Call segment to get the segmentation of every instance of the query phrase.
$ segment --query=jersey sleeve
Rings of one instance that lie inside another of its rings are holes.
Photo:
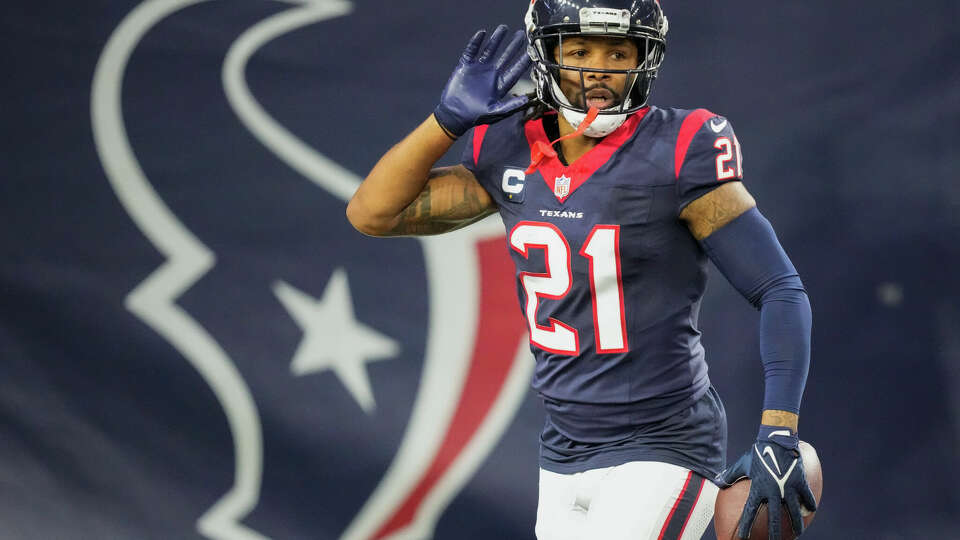
[[[679,132],[676,146],[675,165],[678,214],[691,202],[729,181],[741,181],[743,177],[742,156],[740,146],[731,123],[725,118],[704,109],[698,109],[689,114],[684,120]]]
[[[468,133],[461,155],[460,164],[472,172],[476,177],[480,168],[479,161],[481,148],[489,125],[480,125],[471,129]]]
[[[495,202],[500,203],[496,196],[497,192],[494,186],[491,185],[491,181],[488,169],[490,165],[485,162],[490,160],[481,159],[481,149],[483,145],[489,125],[479,125],[469,130],[461,155],[460,164],[470,171],[484,189],[494,197]]]

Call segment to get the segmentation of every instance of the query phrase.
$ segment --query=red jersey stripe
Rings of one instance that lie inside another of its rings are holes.
[[[705,109],[697,109],[690,113],[684,120],[680,128],[675,150],[675,175],[678,180],[688,150],[693,138],[707,120],[715,114]]]
[[[479,155],[485,135],[490,125],[479,125],[474,128],[473,139],[473,151],[474,165],[478,166]]]

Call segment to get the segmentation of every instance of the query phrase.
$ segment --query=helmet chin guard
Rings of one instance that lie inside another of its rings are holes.
[[[621,126],[628,117],[628,113],[620,112],[620,104],[610,108],[600,111],[596,119],[592,121],[583,133],[586,137],[599,138],[607,136]],[[560,112],[567,121],[576,131],[586,118],[588,113],[574,108],[555,81],[551,81],[552,90],[561,104]],[[628,97],[625,101],[628,108],[630,98]]]
[[[624,113],[616,114],[603,114],[605,111],[601,111],[597,118],[593,121],[585,131],[583,135],[593,138],[601,138],[607,136],[621,126],[629,115]],[[588,114],[579,112],[562,107],[561,112],[566,120],[576,129],[585,119]]]
[[[582,0],[576,4],[555,0],[533,0],[525,17],[529,53],[534,63],[532,77],[537,89],[538,99],[561,113],[568,122],[576,129],[586,117],[590,106],[586,103],[586,73],[607,73],[626,76],[619,95],[619,103],[600,111],[597,118],[583,133],[590,137],[604,137],[618,128],[629,115],[645,107],[664,56],[668,23],[657,0]],[[633,40],[636,44],[641,60],[635,69],[604,69],[565,65],[553,56],[554,47],[562,48],[563,40],[577,36],[599,36]],[[572,103],[562,90],[560,84],[560,74],[565,71],[579,73],[582,103]]]

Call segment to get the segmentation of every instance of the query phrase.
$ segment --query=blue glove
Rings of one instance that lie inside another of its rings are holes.
[[[524,106],[529,99],[524,96],[504,98],[507,93],[530,68],[532,62],[526,52],[526,38],[521,31],[516,32],[515,37],[494,61],[494,56],[508,31],[506,25],[499,25],[484,45],[485,30],[478,31],[469,42],[446,86],[434,114],[441,127],[452,137],[459,137],[475,125],[492,122],[509,115]]]
[[[798,436],[785,427],[761,425],[757,441],[735,464],[720,475],[720,479],[726,488],[732,485],[738,480],[747,477],[751,479],[750,491],[738,524],[737,534],[739,538],[747,538],[762,504],[766,504],[768,513],[768,523],[769,539],[781,540],[781,519],[782,503],[786,504],[794,532],[799,536],[804,529],[801,511],[801,504],[811,512],[816,511],[816,502],[813,494],[807,483],[802,460],[798,450]]]

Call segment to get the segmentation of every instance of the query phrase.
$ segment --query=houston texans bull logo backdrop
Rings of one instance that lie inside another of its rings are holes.
[[[198,508],[197,530],[207,538],[254,539],[285,535],[244,522],[265,498],[274,456],[291,449],[271,449],[269,431],[287,429],[303,430],[302,461],[309,477],[332,479],[299,492],[323,513],[326,497],[360,496],[341,539],[430,537],[439,516],[495,444],[525,396],[532,365],[521,325],[500,223],[492,219],[452,235],[401,242],[406,254],[394,257],[398,243],[387,246],[377,274],[335,258],[344,242],[377,243],[361,251],[365,257],[381,257],[386,245],[325,223],[342,220],[343,205],[359,183],[357,175],[294,134],[263,104],[247,80],[248,63],[264,49],[287,34],[351,16],[351,2],[326,0],[234,6],[249,11],[247,28],[217,27],[214,3],[201,0],[146,0],[129,13],[113,32],[100,57],[92,87],[92,125],[98,153],[110,183],[130,217],[165,260],[126,296],[126,307],[181,354],[210,388],[223,410],[232,440],[233,479],[210,508]],[[199,71],[175,53],[185,43],[169,42],[138,55],[141,46],[174,25],[199,25],[185,30],[195,39],[228,43],[221,66],[212,57]],[[369,426],[366,438],[395,437],[399,445],[379,481],[361,494],[343,469],[362,468],[385,456],[370,456],[355,432]],[[316,425],[283,426],[292,418],[262,414],[264,403],[281,395],[302,404]],[[251,184],[232,181],[255,152],[275,160],[276,176]],[[206,91],[223,93],[221,108],[191,103],[195,96],[177,93],[180,78],[196,78]],[[413,263],[417,252],[422,254],[426,285],[395,282],[391,266]],[[305,232],[301,252],[272,254],[270,236]],[[205,153],[207,139],[225,136],[236,140],[229,155]],[[151,137],[151,129],[159,124],[183,136],[161,148]],[[190,178],[170,176],[163,163],[189,159]],[[386,386],[405,398],[383,403],[373,388]],[[225,325],[239,325],[250,342],[223,337]],[[357,310],[357,297],[379,299],[376,310]],[[211,294],[220,312],[193,308]],[[393,325],[369,314],[380,310],[406,326]],[[333,458],[330,445],[350,445]],[[337,213],[334,219],[316,220],[322,213]],[[303,185],[284,191],[294,180]]]
[[[498,272],[487,248],[506,251],[495,224],[479,223],[455,238],[370,240],[353,230],[343,217],[344,199],[380,155],[432,110],[466,40],[477,28],[520,24],[528,0],[479,2],[358,0],[352,2],[251,0],[74,2],[9,2],[0,21],[5,36],[3,226],[0,231],[0,537],[6,539],[134,539],[419,537],[446,539],[532,538],[537,500],[537,441],[544,410],[526,386],[516,287],[508,282],[503,318],[485,318]],[[673,26],[666,62],[653,96],[656,105],[711,108],[736,123],[748,164],[746,181],[801,273],[815,312],[813,365],[804,398],[800,436],[816,445],[826,473],[825,503],[806,539],[955,538],[960,430],[960,249],[960,188],[955,180],[958,61],[957,1],[932,0],[903,24],[902,1],[793,3],[787,7],[749,0],[735,3],[663,2]],[[727,407],[731,453],[753,442],[762,390],[754,309],[714,272],[700,318],[713,380]],[[527,201],[520,162],[503,178],[502,191]],[[892,26],[910,35],[893,47],[876,47]],[[492,380],[470,385],[479,357]],[[506,352],[480,350],[495,343]]]

